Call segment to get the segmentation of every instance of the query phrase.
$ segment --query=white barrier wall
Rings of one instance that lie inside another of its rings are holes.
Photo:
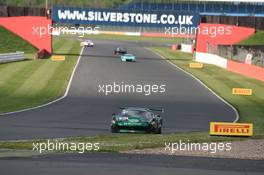
[[[141,33],[137,32],[125,32],[125,35],[130,36],[141,36]]]
[[[192,53],[193,49],[193,46],[190,44],[181,44],[181,51],[183,52]]]
[[[206,63],[208,64],[212,64],[226,69],[227,67],[227,59],[221,57],[217,55],[211,54],[206,53],[196,52],[195,59],[198,62]]]

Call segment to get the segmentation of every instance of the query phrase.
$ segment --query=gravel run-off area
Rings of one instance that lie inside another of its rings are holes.
[[[217,151],[215,153],[211,153],[213,152],[209,150],[175,150],[173,151],[165,148],[167,147],[165,146],[161,148],[155,148],[139,150],[135,150],[122,152],[122,153],[141,154],[159,154],[177,156],[194,156],[205,157],[226,158],[246,159],[263,160],[264,160],[264,139],[260,139],[262,140],[255,140],[237,141],[229,142],[231,146],[231,150]],[[224,142],[223,142],[224,144],[228,142]]]

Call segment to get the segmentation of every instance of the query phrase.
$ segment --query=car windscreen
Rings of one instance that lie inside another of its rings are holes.
[[[116,48],[117,51],[126,51],[126,49],[124,48]]]
[[[143,117],[147,117],[147,112],[142,110],[122,110],[121,113],[122,116],[131,117],[132,116]]]

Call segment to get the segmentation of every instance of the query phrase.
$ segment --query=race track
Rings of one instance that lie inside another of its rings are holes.
[[[110,134],[110,126],[111,114],[123,106],[156,107],[163,107],[165,111],[162,115],[164,119],[164,133],[169,133],[189,131],[208,131],[210,121],[234,121],[236,117],[235,111],[219,99],[197,81],[185,73],[171,65],[167,62],[138,43],[95,40],[95,48],[86,48],[83,53],[72,82],[68,96],[62,100],[48,106],[30,111],[2,116],[0,116],[0,140],[19,139],[46,138],[51,138],[73,136],[82,136],[102,134]],[[157,94],[146,96],[142,94],[131,94],[125,93],[105,95],[98,92],[98,85],[107,84],[112,84],[114,81],[119,83],[124,82],[131,84],[166,84],[166,92],[162,94]],[[135,54],[138,58],[137,62],[133,63],[125,63],[120,61],[119,57],[113,55],[113,51],[115,47],[120,45],[128,48],[129,52]]]
[[[24,175],[34,174],[43,175],[49,174],[60,175],[70,175],[74,174],[83,175],[124,175],[122,174],[131,175],[193,175],[242,175],[240,174],[261,175],[264,171],[264,166],[263,161],[253,160],[228,159],[193,157],[189,157],[158,155],[134,155],[110,153],[93,153],[91,154],[58,154],[20,158],[0,158],[0,174],[4,174],[15,175],[19,174]]]

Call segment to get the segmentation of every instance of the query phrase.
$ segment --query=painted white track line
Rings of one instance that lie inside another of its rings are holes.
[[[29,108],[24,109],[12,112],[2,113],[0,115],[1,116],[13,114],[24,112],[40,108],[45,107],[49,105],[53,104],[67,97],[69,90],[71,86],[72,81],[77,68],[81,59],[83,53],[84,47],[81,50],[81,51],[76,64],[73,70],[69,81],[65,92],[64,95],[52,101],[35,107]]]
[[[217,94],[210,88],[199,79],[192,74],[186,71],[175,64],[174,64],[170,61],[168,61],[165,57],[158,53],[150,49],[146,48],[147,49],[154,53],[160,57],[164,59],[173,66],[178,69],[182,71],[187,74],[193,78],[206,88],[212,93],[219,99],[224,103],[233,109],[236,115],[236,119],[232,122],[234,123],[238,122],[239,118],[239,114],[236,108],[220,96]]]

